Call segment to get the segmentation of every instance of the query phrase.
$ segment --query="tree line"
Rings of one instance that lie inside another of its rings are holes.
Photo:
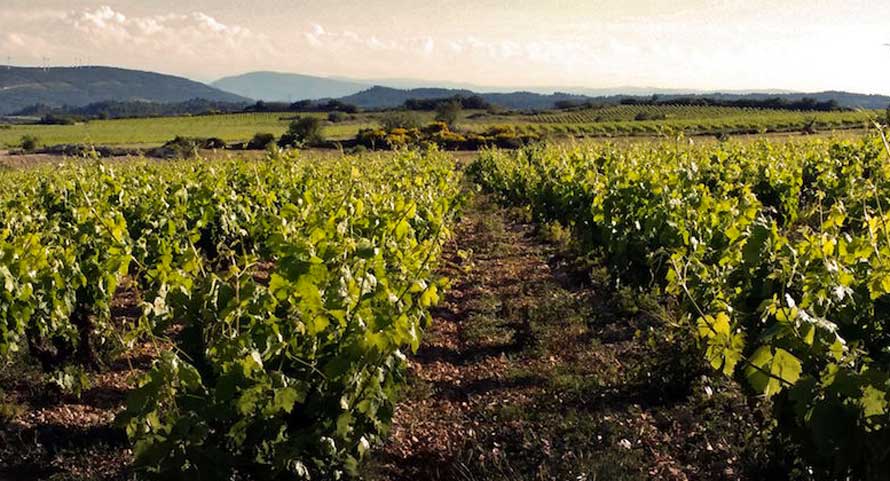
[[[836,100],[832,99],[824,101],[820,101],[814,98],[806,97],[796,100],[778,97],[774,97],[762,99],[738,99],[730,100],[707,97],[684,97],[663,99],[657,96],[646,99],[628,98],[622,99],[621,103],[625,105],[671,105],[729,107],[802,111],[833,111],[844,110]]]

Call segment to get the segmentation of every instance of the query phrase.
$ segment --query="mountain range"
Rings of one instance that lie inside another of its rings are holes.
[[[712,91],[690,89],[670,89],[650,87],[625,87],[603,88],[540,86],[489,86],[470,83],[396,78],[368,79],[341,77],[327,77],[275,72],[252,72],[223,78],[212,83],[214,87],[243,96],[265,101],[284,102],[305,99],[315,100],[348,96],[376,86],[400,90],[444,89],[471,92],[479,94],[524,92],[547,95],[562,93],[591,97],[669,95],[702,95],[712,93]],[[744,90],[742,91],[728,91],[724,93],[741,95],[754,93],[765,94],[792,94],[796,92],[785,90]]]
[[[600,89],[577,87],[530,87],[522,89],[406,79],[384,79],[370,80],[326,77],[270,72],[255,72],[221,79],[209,85],[180,77],[150,72],[109,67],[43,68],[0,66],[0,115],[7,115],[38,104],[50,107],[80,107],[101,102],[127,102],[138,101],[165,104],[186,102],[195,99],[232,104],[233,108],[258,100],[284,102],[303,100],[335,99],[367,109],[399,108],[409,99],[437,99],[450,97],[479,95],[489,103],[511,109],[525,110],[553,108],[557,102],[575,102],[617,103],[628,96],[645,97],[656,95],[663,101],[673,98],[704,97],[721,100],[781,98],[790,101],[808,97],[820,101],[835,100],[840,106],[850,108],[883,109],[890,105],[890,97],[835,91],[804,93],[779,90],[713,92],[694,90],[627,87]]]
[[[344,103],[355,105],[364,109],[380,109],[400,107],[409,99],[422,100],[431,100],[449,98],[457,96],[466,97],[478,95],[491,104],[510,109],[525,110],[540,110],[553,108],[558,101],[567,101],[581,103],[590,99],[586,96],[564,93],[554,93],[548,94],[529,92],[491,93],[480,93],[470,90],[465,90],[438,88],[431,88],[399,89],[379,86],[375,86],[357,93],[337,99]]]
[[[361,81],[346,79],[338,79],[295,74],[272,72],[253,72],[241,75],[222,78],[212,83],[213,87],[245,97],[270,102],[293,102],[299,100],[313,100],[344,97],[357,93],[372,86]]]
[[[467,96],[478,94],[491,103],[514,109],[551,109],[558,100],[577,101],[591,100],[607,103],[617,102],[628,96],[641,97],[657,95],[664,100],[672,98],[703,97],[725,100],[780,98],[790,101],[796,101],[806,97],[821,101],[836,100],[840,106],[850,108],[883,109],[890,103],[890,96],[861,94],[837,91],[807,93],[776,89],[712,91],[689,89],[671,89],[648,87],[587,88],[583,87],[509,87],[485,86],[466,83],[443,82],[409,79],[358,79],[342,77],[324,77],[271,72],[253,72],[233,77],[226,77],[211,84],[216,87],[243,96],[266,101],[287,102],[299,99],[336,99],[368,109],[400,107],[407,99],[427,99],[451,97],[457,95]]]
[[[217,102],[248,102],[250,99],[184,78],[156,73],[107,67],[67,67],[41,68],[0,66],[0,115],[9,114],[36,104],[43,104],[54,107],[69,106],[80,106],[103,101],[141,101],[163,103],[182,102],[198,98]]]

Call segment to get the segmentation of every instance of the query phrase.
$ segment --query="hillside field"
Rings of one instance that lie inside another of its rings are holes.
[[[628,136],[654,136],[669,132],[683,131],[691,135],[716,134],[747,134],[800,131],[812,123],[813,129],[825,131],[866,128],[869,121],[884,113],[876,111],[803,112],[714,107],[660,106],[615,106],[577,111],[554,111],[531,115],[490,113],[482,111],[464,111],[457,127],[461,131],[480,132],[493,128],[511,127],[521,132],[552,136],[593,137]],[[75,144],[150,146],[163,144],[177,136],[196,137],[217,137],[229,142],[246,141],[259,131],[279,136],[285,132],[291,119],[302,114],[326,119],[326,113],[300,114],[284,112],[279,113],[256,113],[108,120],[97,120],[75,125],[0,125],[0,147],[16,147],[24,135],[35,136],[41,145]],[[381,113],[360,113],[341,123],[324,122],[323,132],[329,140],[344,140],[353,138],[360,129],[378,126]],[[433,112],[415,112],[422,123],[433,122]]]

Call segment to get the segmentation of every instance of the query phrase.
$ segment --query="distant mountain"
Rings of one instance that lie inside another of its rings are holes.
[[[559,93],[546,94],[531,92],[491,93],[480,93],[465,89],[423,88],[413,89],[397,89],[388,87],[376,86],[361,92],[338,99],[342,102],[355,105],[365,109],[379,109],[400,107],[409,99],[427,100],[451,98],[458,95],[466,97],[478,95],[491,104],[515,110],[540,110],[553,108],[557,102],[616,104],[627,98],[648,99],[652,94],[581,95],[573,93]],[[767,92],[755,93],[711,93],[689,94],[683,93],[657,94],[661,103],[673,99],[713,99],[722,101],[741,100],[760,100],[777,98],[789,101],[798,101],[804,98],[812,98],[819,102],[835,101],[843,108],[884,109],[890,105],[890,96],[860,94],[837,91],[827,91],[812,93],[789,93]]]
[[[340,98],[339,101],[366,109],[380,109],[401,107],[408,99],[424,100],[441,99],[459,96],[467,97],[477,95],[492,104],[511,109],[525,110],[530,109],[546,109],[553,108],[557,101],[565,101],[584,102],[588,97],[564,93],[544,94],[529,92],[495,93],[477,93],[470,90],[435,88],[420,88],[407,90],[376,86],[352,95]]]
[[[821,101],[835,99],[842,107],[857,108],[885,108],[890,101],[890,97],[834,91],[829,92],[805,93],[776,89],[715,91],[684,89],[627,86],[605,88],[535,86],[523,87],[487,86],[468,83],[397,78],[360,79],[344,77],[327,77],[271,72],[254,72],[222,79],[211,84],[217,88],[243,96],[266,101],[289,102],[306,99],[315,100],[335,98],[368,109],[400,107],[407,99],[434,99],[460,95],[467,96],[479,94],[491,103],[514,109],[545,109],[562,100],[573,101],[591,100],[606,103],[613,103],[625,97],[646,97],[654,95],[664,98],[693,96],[728,100],[745,99],[784,98],[790,101],[808,97]]]
[[[76,107],[104,101],[184,102],[193,99],[235,103],[248,101],[249,99],[219,90],[204,84],[183,78],[155,73],[106,67],[57,68],[35,68],[0,66],[0,115],[11,113],[36,104],[43,104],[54,107],[69,106]]]
[[[355,79],[344,77],[332,77],[332,79],[370,85],[381,86],[404,90],[408,90],[424,88],[441,88],[472,91],[478,93],[502,93],[525,92],[541,94],[567,93],[592,97],[600,97],[620,95],[627,96],[676,95],[700,95],[718,93],[711,90],[624,86],[604,88],[593,88],[577,86],[500,86],[482,85],[463,82],[435,81],[416,79],[390,78],[364,79]],[[797,92],[788,90],[768,89],[766,90],[743,90],[723,91],[728,94],[792,94]]]
[[[567,102],[580,103],[591,99],[585,96],[568,93],[564,93],[542,94],[530,92],[513,92],[511,93],[490,93],[481,95],[484,99],[493,104],[511,109],[520,110],[542,110],[554,108],[557,102]]]
[[[523,92],[546,95],[564,93],[594,97],[620,95],[685,95],[714,93],[708,91],[688,89],[670,89],[647,87],[631,87],[599,88],[540,86],[490,86],[459,82],[396,78],[380,78],[370,79],[343,77],[327,77],[275,72],[252,72],[241,75],[228,77],[215,81],[211,85],[228,92],[255,99],[270,102],[291,102],[299,100],[315,100],[348,96],[375,86],[401,90],[443,89],[461,91],[470,91],[481,94]],[[795,92],[780,90],[758,90],[726,92],[732,94],[762,93],[767,94],[784,94]]]
[[[598,88],[568,87],[529,87],[516,92],[516,88],[404,79],[360,80],[268,72],[255,72],[218,80],[211,86],[183,78],[155,73],[106,67],[58,68],[44,69],[0,66],[0,115],[6,115],[36,104],[57,108],[65,106],[74,108],[102,102],[125,102],[180,103],[195,99],[235,104],[248,102],[252,99],[285,102],[308,99],[315,100],[336,99],[367,109],[393,108],[402,106],[409,99],[435,99],[479,95],[490,103],[511,109],[524,110],[553,108],[557,102],[582,102],[616,103],[629,96],[643,98],[658,95],[661,100],[692,97],[725,100],[778,98],[794,101],[807,97],[822,102],[834,99],[840,106],[850,108],[883,109],[890,105],[890,97],[835,91],[804,93],[774,90],[711,92],[692,90],[639,87]]]
[[[653,95],[666,96],[687,96],[691,95],[702,96],[708,96],[721,93],[721,91],[702,90],[692,89],[678,89],[646,87],[623,86],[625,87],[601,88],[572,87],[558,90],[593,97],[630,96],[649,96]],[[777,95],[794,94],[799,92],[787,90],[771,89],[765,90],[743,90],[723,91],[722,93],[733,95],[747,95],[752,94],[772,96]]]
[[[271,72],[252,72],[242,75],[223,78],[212,83],[213,86],[222,90],[246,97],[269,102],[291,102],[299,100],[314,100],[347,96],[358,92],[372,85],[350,80],[341,80],[322,77],[295,74]]]
[[[400,107],[409,99],[426,100],[450,98],[458,95],[467,96],[475,95],[473,91],[439,88],[421,88],[408,90],[379,86],[375,86],[354,94],[337,99],[345,103],[355,105],[364,109],[376,109]]]

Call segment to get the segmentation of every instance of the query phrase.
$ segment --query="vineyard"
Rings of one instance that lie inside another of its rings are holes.
[[[660,105],[618,105],[563,112],[551,112],[538,114],[526,117],[528,121],[542,123],[565,123],[576,124],[600,122],[630,121],[642,117],[670,119],[692,119],[738,117],[745,115],[756,116],[776,116],[780,114],[788,114],[788,111],[763,109],[708,106]]]
[[[667,132],[683,132],[689,135],[716,134],[756,134],[770,132],[783,132],[809,130],[837,130],[862,128],[870,121],[877,117],[879,113],[870,111],[840,112],[806,112],[730,107],[658,105],[652,106],[621,105],[617,106],[558,113],[545,113],[518,118],[517,122],[523,129],[531,132],[585,136],[634,135],[654,135]]]
[[[863,129],[873,119],[883,116],[883,112],[865,111],[803,112],[727,107],[658,105],[654,106],[617,105],[609,107],[571,111],[547,111],[532,115],[519,113],[495,114],[482,111],[465,111],[458,122],[457,131],[465,135],[482,134],[490,130],[509,131],[541,137],[570,137],[659,136],[674,132],[683,132],[687,135],[756,134],[771,132],[808,132]],[[268,133],[277,137],[287,131],[289,123],[297,116],[311,116],[325,120],[326,114],[281,112],[277,113],[248,113],[127,119],[97,120],[69,125],[47,125],[21,124],[0,126],[0,148],[17,148],[24,137],[34,137],[41,146],[69,144],[120,146],[159,146],[177,137],[202,138],[214,137],[226,142],[246,142],[258,133]],[[326,139],[343,142],[355,139],[360,130],[379,127],[387,113],[368,112],[356,114],[344,122],[325,122],[321,130]],[[422,127],[434,121],[433,112],[414,112],[409,114]]]
[[[0,479],[368,479],[372,481],[546,479],[686,480],[701,479],[887,480],[890,472],[890,334],[890,146],[881,134],[857,139],[695,143],[681,136],[669,141],[535,145],[513,150],[485,149],[467,162],[433,148],[334,156],[275,150],[260,160],[116,161],[72,158],[59,165],[0,171],[0,390]],[[89,424],[71,426],[74,411]]]
[[[133,443],[136,466],[163,479],[227,479],[234,474],[264,479],[306,477],[333,479],[353,468],[388,422],[407,353],[417,349],[430,306],[437,302],[442,285],[433,272],[459,202],[459,178],[449,158],[435,152],[315,163],[287,156],[261,163],[140,163],[112,169],[100,164],[11,173],[0,178],[0,277],[5,288],[0,299],[0,352],[5,357],[27,355],[69,390],[78,387],[84,369],[102,369],[111,353],[148,338],[160,355],[130,394],[118,421]],[[140,313],[130,325],[113,325],[110,306],[125,288],[137,297]]]
[[[764,143],[748,146],[701,148],[678,146],[617,148],[531,149],[516,153],[487,152],[471,168],[473,177],[505,203],[526,208],[539,223],[555,222],[568,227],[583,250],[605,263],[616,282],[642,289],[653,288],[677,302],[675,325],[679,342],[696,344],[706,362],[717,372],[741,380],[753,395],[772,403],[777,436],[786,436],[799,446],[819,479],[886,479],[890,469],[887,428],[890,379],[886,302],[890,293],[890,240],[888,204],[890,196],[889,146],[878,138],[855,143],[817,143],[781,146]]]

